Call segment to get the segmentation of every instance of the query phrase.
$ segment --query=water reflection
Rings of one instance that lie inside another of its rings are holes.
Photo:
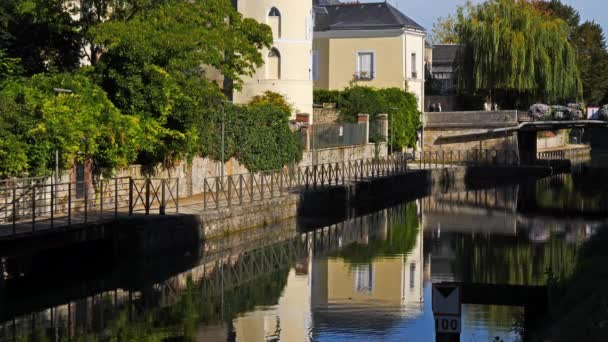
[[[539,182],[504,187],[439,194],[305,233],[297,233],[296,222],[286,222],[282,226],[256,230],[207,243],[193,255],[166,256],[154,262],[147,259],[136,265],[149,265],[137,275],[133,274],[134,266],[117,265],[107,273],[76,280],[71,288],[53,294],[53,298],[64,298],[54,305],[44,294],[18,292],[18,284],[28,277],[41,279],[29,274],[13,275],[0,286],[0,341],[338,341],[342,340],[429,341],[434,339],[432,312],[430,306],[430,286],[432,282],[449,281],[494,284],[545,284],[550,277],[566,277],[572,272],[581,244],[604,223],[602,197],[591,188],[568,185],[581,181],[578,176],[559,175]],[[523,308],[467,305],[463,309],[463,340],[492,340],[496,335],[505,341],[517,339]],[[565,208],[576,214],[555,217],[551,213]],[[161,278],[150,265],[164,265]],[[24,311],[21,300],[27,300],[31,308]]]

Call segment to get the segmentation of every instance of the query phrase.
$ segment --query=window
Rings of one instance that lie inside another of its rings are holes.
[[[371,263],[366,265],[359,265],[354,269],[355,275],[355,286],[356,292],[361,293],[371,293],[373,289],[374,285],[373,276],[373,269]]]
[[[357,68],[355,76],[356,79],[366,79],[370,80],[374,78],[375,74],[375,57],[373,52],[357,52]]]
[[[281,36],[281,15],[279,11],[276,7],[272,7],[268,15],[268,24],[271,28],[273,33],[273,37],[276,38],[280,38]]]
[[[409,286],[410,288],[414,288],[415,287],[416,273],[416,265],[415,263],[411,263],[410,266],[410,273]]]
[[[281,57],[279,52],[276,48],[272,48],[268,54],[267,67],[267,79],[273,80],[277,80],[281,78]]]
[[[312,80],[314,81],[318,80],[319,74],[318,56],[318,52],[317,50],[313,50],[312,55]]]
[[[411,78],[415,79],[418,78],[417,65],[417,58],[416,53],[412,53],[411,56],[411,68],[412,72],[411,74]]]

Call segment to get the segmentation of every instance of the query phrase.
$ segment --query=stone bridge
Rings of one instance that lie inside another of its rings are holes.
[[[423,147],[424,151],[487,149],[516,151],[522,164],[532,164],[536,161],[537,151],[537,132],[576,128],[591,128],[599,134],[603,134],[608,127],[608,123],[603,121],[589,120],[563,121],[533,121],[526,112],[510,111],[491,111],[487,112],[481,111],[457,112],[429,112],[424,114],[423,129]]]

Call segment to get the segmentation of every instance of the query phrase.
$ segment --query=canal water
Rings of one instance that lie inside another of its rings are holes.
[[[256,230],[206,243],[195,250],[123,260],[101,247],[78,260],[62,255],[49,257],[55,266],[20,268],[5,261],[6,280],[0,287],[0,341],[434,341],[434,322],[431,306],[431,286],[432,282],[451,281],[492,284],[545,285],[549,281],[566,278],[574,269],[580,247],[604,225],[608,203],[608,189],[602,179],[607,170],[587,165],[578,165],[572,174],[555,175],[541,180],[505,185],[479,185],[465,189],[457,189],[387,208],[308,232],[299,232],[296,222],[286,222],[280,226]],[[463,305],[461,341],[517,341],[521,339],[524,309],[518,307]]]

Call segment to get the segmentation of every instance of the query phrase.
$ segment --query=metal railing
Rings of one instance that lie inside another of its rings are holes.
[[[451,150],[415,152],[414,157],[414,162],[420,169],[445,168],[446,166],[467,165],[519,165],[519,159],[516,151],[508,150],[480,149],[474,149],[470,150]]]
[[[407,161],[401,154],[388,157],[322,164],[254,173],[233,175],[229,176],[205,178],[203,186],[203,209],[218,209],[278,197],[304,189],[342,185],[349,182],[372,178],[378,178],[407,172]]]
[[[328,124],[316,124],[309,126],[309,131],[311,135],[310,139],[311,148],[316,149],[330,148],[343,146],[360,145],[368,144],[367,137],[367,123],[330,123]]]
[[[100,180],[93,184],[82,181],[56,184],[52,182],[46,183],[34,183],[30,185],[18,185],[14,183],[9,187],[0,188],[0,238],[22,234],[27,234],[45,231],[58,228],[67,228],[77,225],[116,219],[120,215],[132,215],[136,213],[142,213],[147,215],[156,210],[162,215],[171,209],[179,211],[179,179],[135,179],[126,177]]]

